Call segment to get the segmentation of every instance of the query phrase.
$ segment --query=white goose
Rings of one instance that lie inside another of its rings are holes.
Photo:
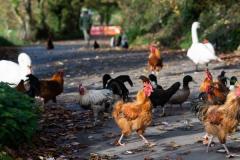
[[[198,22],[194,22],[192,25],[191,31],[192,33],[192,44],[190,48],[188,50],[187,55],[196,65],[196,72],[198,69],[198,65],[201,64],[206,64],[207,67],[208,65],[208,63],[212,60],[214,60],[223,61],[215,55],[215,51],[213,45],[209,42],[206,39],[203,44],[199,42],[197,33],[197,29],[200,28],[200,23]]]
[[[18,57],[18,64],[14,62],[5,60],[1,60],[0,63],[0,82],[5,82],[11,84],[11,87],[14,87],[19,84],[21,80],[26,80],[27,77],[25,76],[27,75],[31,73],[32,73],[31,64],[31,58],[25,53],[20,53]]]

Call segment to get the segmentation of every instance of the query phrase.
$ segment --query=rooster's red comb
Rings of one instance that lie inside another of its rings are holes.
[[[153,91],[153,87],[152,87],[151,83],[147,82],[144,82],[144,88],[143,89],[146,96],[149,97]]]
[[[210,73],[208,69],[207,68],[205,74],[206,72],[206,78],[208,78],[210,80],[214,79],[212,78],[212,74]]]

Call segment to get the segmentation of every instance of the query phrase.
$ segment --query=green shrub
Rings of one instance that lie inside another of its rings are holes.
[[[218,26],[215,31],[210,33],[208,36],[211,42],[215,42],[216,44],[217,50],[222,51],[233,51],[237,49],[239,45],[240,41],[240,24],[224,24],[219,26]]]
[[[4,146],[5,145],[12,147],[16,147],[22,143],[25,142],[30,142],[33,134],[34,134],[37,128],[37,123],[38,119],[36,107],[33,99],[28,97],[28,96],[17,91],[13,88],[9,87],[8,85],[4,83],[0,83],[0,138],[0,145]]]
[[[2,151],[1,153],[0,151],[0,160],[12,160],[14,159],[10,157],[7,153]]]

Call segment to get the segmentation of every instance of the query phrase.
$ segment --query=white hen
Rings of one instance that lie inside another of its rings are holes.
[[[216,60],[223,61],[215,55],[215,51],[213,46],[210,42],[206,41],[204,42],[206,43],[200,43],[198,40],[197,29],[200,28],[200,23],[198,22],[194,22],[192,25],[191,31],[192,33],[192,44],[190,48],[188,50],[187,55],[196,65],[196,70],[198,70],[198,68],[197,68],[199,64],[204,64],[208,65],[208,63],[212,60]]]
[[[31,60],[29,56],[25,53],[20,53],[18,57],[18,64],[14,62],[5,60],[1,60],[0,63],[0,82],[5,82],[11,84],[12,87],[14,87],[19,84],[21,80],[25,80],[28,78],[25,76],[32,73],[31,66]]]
[[[91,90],[87,90],[81,83],[79,86],[79,93],[80,97],[79,98],[79,103],[81,107],[82,105],[84,109],[85,107],[83,106],[90,106],[90,110],[91,108],[93,110],[94,118],[95,121],[94,124],[95,125],[97,121],[99,112],[107,110],[110,111],[111,107],[112,107],[113,99],[113,94],[111,90],[107,89]],[[107,108],[106,109],[106,104],[107,104],[111,105]]]

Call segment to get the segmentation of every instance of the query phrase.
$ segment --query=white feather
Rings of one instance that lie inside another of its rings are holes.
[[[197,28],[199,28],[199,24],[198,22],[194,22],[192,25],[192,44],[190,48],[188,49],[187,56],[196,64],[205,64],[211,61],[212,60],[217,60],[222,61],[215,55],[215,51],[214,48],[211,43],[207,43],[203,44],[204,43],[199,43],[197,33]]]
[[[204,44],[209,50],[211,52],[214,54],[215,54],[215,51],[213,46],[209,41],[208,43],[204,43]]]
[[[91,105],[90,106],[90,107],[93,111],[94,115],[95,122],[94,120],[94,124],[95,126],[98,118],[98,115],[100,111],[104,111],[105,109],[105,102],[110,102],[110,105],[111,105],[109,109],[111,109],[112,105],[111,104],[112,103],[114,98],[112,97],[114,96],[111,90],[107,89],[95,90],[87,90],[85,87],[84,90],[84,95],[82,95],[80,94],[79,100],[79,104],[85,106]]]
[[[4,82],[8,83],[13,84],[12,87],[14,87],[19,84],[19,83],[21,80],[25,80],[27,79],[26,76],[27,75],[31,73],[31,60],[29,56],[25,53],[20,53],[18,57],[18,64],[14,62],[5,60],[1,60],[0,63],[0,82]]]
[[[89,105],[96,104],[100,103],[104,101],[113,99],[113,95],[112,91],[107,89],[95,90],[86,90],[85,88],[85,93],[84,95],[80,95],[79,101],[80,105]]]
[[[230,91],[233,91],[235,89],[235,85],[230,85],[229,88]]]

